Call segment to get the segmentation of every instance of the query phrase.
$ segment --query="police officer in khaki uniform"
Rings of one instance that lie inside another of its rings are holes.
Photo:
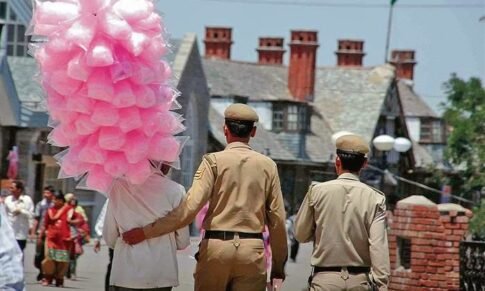
[[[192,187],[188,192],[186,200],[166,216],[143,228],[135,229],[123,234],[123,239],[130,244],[135,244],[145,240],[172,232],[192,222],[198,212],[208,201],[209,207],[202,226],[206,231],[196,256],[198,260],[195,273],[195,290],[202,291],[261,291],[265,290],[267,278],[262,235],[266,224],[269,228],[272,253],[272,262],[271,279],[285,279],[284,268],[287,256],[287,240],[285,226],[285,209],[276,164],[269,158],[252,150],[248,143],[250,138],[255,136],[256,128],[253,124],[258,121],[258,116],[252,108],[243,104],[233,104],[226,109],[224,131],[228,145],[225,150],[205,156],[195,175]]]
[[[366,166],[367,160],[366,155],[369,151],[368,144],[358,135],[347,135],[339,138],[336,143],[337,153],[335,164],[338,178],[334,180],[311,186],[296,217],[295,228],[295,237],[301,242],[314,241],[314,248],[311,259],[313,270],[312,278],[310,284],[310,290],[323,290],[327,291],[348,290],[371,290],[371,282],[377,285],[379,291],[387,290],[390,271],[389,253],[385,220],[386,207],[384,194],[359,181],[358,175],[362,168]]]

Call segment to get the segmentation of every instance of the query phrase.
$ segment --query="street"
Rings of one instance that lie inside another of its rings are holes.
[[[97,291],[104,291],[104,278],[108,261],[108,250],[105,245],[97,255],[93,250],[92,245],[88,245],[83,248],[85,252],[78,261],[77,280],[75,281],[66,279],[64,288],[71,289]],[[282,290],[291,291],[297,291],[306,290],[307,281],[310,271],[309,262],[312,244],[303,244],[300,248],[296,263],[289,261],[286,268],[287,277]],[[177,291],[189,291],[193,290],[193,273],[195,262],[193,255],[196,251],[198,242],[198,238],[192,238],[191,246],[185,250],[178,253],[179,271],[179,278],[180,286],[173,289]],[[25,267],[26,275],[27,291],[37,291],[58,290],[58,288],[52,287],[43,287],[36,281],[36,277],[38,270],[33,266],[34,250],[34,244],[29,243],[26,249]]]

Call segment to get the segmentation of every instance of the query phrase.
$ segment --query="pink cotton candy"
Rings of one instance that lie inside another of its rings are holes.
[[[81,81],[87,81],[89,76],[92,71],[92,69],[91,68],[87,66],[84,55],[85,54],[81,53],[69,60],[67,71],[67,74],[70,78]]]
[[[136,107],[132,107],[128,108],[120,109],[119,114],[120,118],[119,122],[119,126],[121,130],[125,133],[142,127],[143,125],[142,120],[139,109]]]
[[[123,145],[123,150],[127,159],[129,163],[137,163],[144,159],[147,159],[147,157],[149,146],[149,138],[141,132],[137,131],[133,131],[128,133],[126,137],[126,142],[124,146]]]
[[[148,108],[153,107],[156,103],[157,102],[155,92],[148,86],[136,86],[135,91],[136,99],[136,103],[138,107],[143,108]]]
[[[81,148],[79,152],[79,160],[86,163],[97,164],[104,164],[106,160],[107,156],[106,151],[101,148],[98,144],[98,136],[99,135],[95,134],[90,136],[84,144],[80,145]]]
[[[96,17],[88,16],[90,17],[84,17],[77,20],[66,32],[65,36],[65,40],[72,43],[77,45],[83,49],[83,50],[87,51],[95,35],[96,31],[97,20]]]
[[[111,126],[115,125],[118,121],[119,119],[118,110],[108,103],[101,102],[97,102],[92,114],[91,118],[92,122],[98,125],[103,126]]]
[[[63,2],[56,2],[46,1],[44,2],[40,1],[36,1],[36,9],[35,18],[36,24],[45,24],[56,25],[66,21],[74,19],[78,15],[79,11],[78,6],[74,4]]]
[[[113,151],[121,149],[124,144],[125,144],[126,140],[126,135],[119,128],[115,127],[104,127],[100,129],[99,138],[99,145],[102,149],[109,150],[113,150]]]
[[[126,20],[119,16],[113,13],[107,13],[105,17],[101,21],[101,25],[103,30],[107,35],[112,37],[115,39],[127,39],[131,36],[132,28]]]
[[[64,154],[58,156],[61,165],[60,178],[71,177],[79,178],[87,173],[86,185],[90,189],[107,192],[115,179],[121,178],[140,185],[152,174],[148,159],[164,160],[168,162],[176,161],[182,144],[172,136],[183,130],[182,118],[171,113],[176,96],[176,92],[169,83],[172,72],[170,66],[160,58],[166,55],[168,46],[163,37],[164,28],[159,15],[155,12],[152,0],[36,0],[32,20],[32,32],[46,40],[36,44],[32,51],[39,64],[42,85],[46,92],[52,130],[48,137],[49,142],[57,146],[68,147]]]
[[[125,155],[121,152],[109,152],[108,155],[106,163],[104,165],[104,169],[107,173],[113,177],[121,177],[124,173],[125,175],[126,170],[129,166],[129,164],[125,157]]]
[[[80,115],[75,122],[74,122],[77,134],[82,135],[89,135],[95,133],[99,128],[99,126],[91,121],[91,117],[88,115]]]
[[[124,80],[115,84],[114,89],[114,96],[112,104],[116,107],[121,108],[131,107],[132,106],[136,104],[136,98],[135,94],[132,89],[132,87],[129,81],[125,80]]]
[[[114,90],[112,82],[110,76],[106,71],[101,69],[96,69],[98,70],[93,71],[88,80],[87,85],[87,92],[89,97],[95,99],[104,101],[111,102],[114,97]]]
[[[151,170],[150,165],[148,160],[144,160],[136,164],[130,164],[130,166],[126,174],[128,181],[134,184],[138,185],[143,184],[146,180],[151,174]]]
[[[106,40],[100,37],[101,38],[94,39],[92,45],[88,50],[86,57],[86,61],[89,66],[94,67],[103,67],[112,65],[114,63],[114,59],[112,51],[112,47],[110,43]]]
[[[103,167],[101,166],[97,166],[90,170],[90,171],[87,178],[86,185],[91,189],[93,189],[102,193],[108,193],[111,186],[113,182],[113,177],[107,173],[105,171]]]
[[[141,0],[119,0],[114,4],[113,8],[116,13],[125,19],[130,22],[135,22],[148,17],[153,11],[153,5],[150,5],[149,1]]]
[[[161,23],[161,17],[156,13],[151,13],[149,16],[136,22],[134,25],[138,30],[150,30],[153,32],[159,32],[159,34],[162,30]]]
[[[148,36],[146,34],[137,32],[132,32],[130,36],[126,39],[122,41],[122,45],[134,56],[139,56],[147,45],[149,44],[150,40]]]
[[[150,143],[148,158],[151,159],[161,161],[172,162],[176,160],[178,156],[179,152],[180,146],[179,142],[173,136],[169,136],[155,135],[152,139]]]

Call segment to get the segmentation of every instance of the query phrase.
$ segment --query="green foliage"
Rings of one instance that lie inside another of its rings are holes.
[[[485,240],[485,199],[482,199],[481,204],[481,205],[474,208],[473,211],[474,215],[471,221],[470,222],[470,229],[473,234],[474,234],[476,239],[478,239]]]
[[[478,191],[485,186],[485,90],[480,79],[476,78],[471,78],[467,81],[458,78],[456,74],[452,74],[450,80],[444,84],[447,95],[447,102],[443,105],[445,110],[444,117],[450,129],[448,140],[446,155],[449,161],[451,161],[460,172],[460,177],[462,181],[462,189],[457,189],[464,193],[470,193],[473,191]]]

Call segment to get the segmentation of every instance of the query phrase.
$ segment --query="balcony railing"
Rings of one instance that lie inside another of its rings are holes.
[[[460,290],[467,291],[485,291],[485,241],[481,242],[469,241],[462,241],[460,244]]]

